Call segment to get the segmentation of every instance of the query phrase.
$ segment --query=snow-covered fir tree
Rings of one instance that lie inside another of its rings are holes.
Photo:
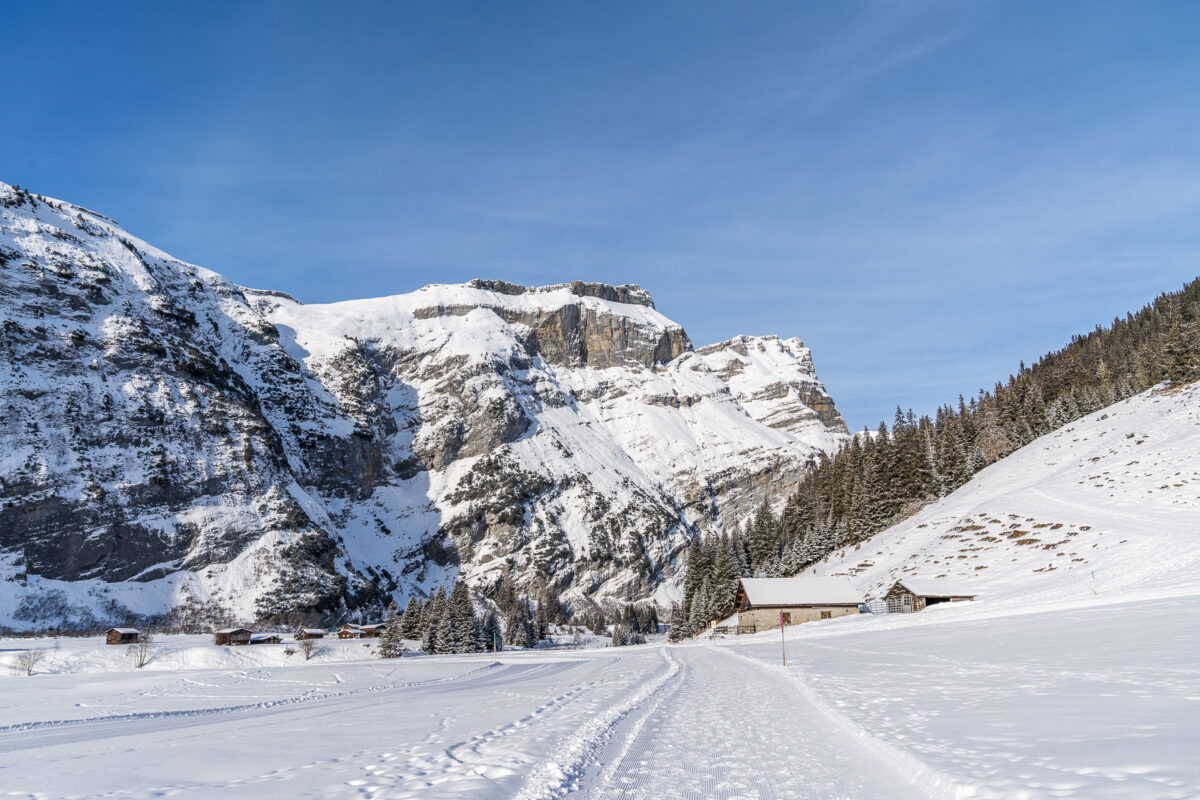
[[[379,657],[388,659],[401,657],[404,651],[401,618],[394,600],[390,605],[385,621],[385,628],[382,635],[378,651]]]

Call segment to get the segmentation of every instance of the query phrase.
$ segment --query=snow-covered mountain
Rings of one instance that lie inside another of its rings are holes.
[[[1200,591],[1200,383],[1176,389],[1155,388],[1064,426],[983,470],[957,491],[860,545],[838,551],[811,569],[821,575],[849,575],[868,596],[880,597],[899,576],[945,577],[973,587],[984,598],[1004,604],[1048,602],[1118,594]]]
[[[240,619],[313,611],[334,615],[433,586],[458,572],[485,591],[504,575],[523,588],[551,584],[571,599],[671,597],[678,580],[675,558],[692,533],[739,524],[763,499],[785,497],[805,465],[846,441],[846,427],[816,375],[809,350],[799,340],[748,336],[694,350],[682,328],[658,312],[642,288],[585,283],[529,288],[493,280],[432,286],[398,297],[307,306],[281,293],[250,290],[161,252],[100,214],[0,185],[0,443],[0,625],[23,627],[113,620],[185,606],[223,610]]]

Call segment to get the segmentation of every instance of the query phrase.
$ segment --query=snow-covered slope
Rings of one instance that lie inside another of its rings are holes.
[[[854,548],[839,551],[814,568],[821,575],[849,575],[869,596],[880,597],[898,576],[947,577],[973,587],[988,602],[1040,602],[1129,593],[1200,590],[1200,384],[1176,390],[1155,389],[1106,408],[1039,439],[979,473],[963,487],[909,519]]]
[[[691,534],[739,522],[765,498],[785,496],[802,467],[846,439],[845,425],[815,374],[809,350],[797,339],[743,337],[694,351],[683,329],[657,311],[644,289],[578,282],[534,289],[492,280],[431,287],[397,297],[308,306],[279,293],[244,289],[207,270],[175,260],[95,212],[0,186],[0,388],[4,399],[0,435],[0,626],[33,627],[125,619],[182,605],[244,619],[314,613],[333,615],[430,587],[459,572],[484,590],[504,575],[525,588],[551,584],[569,599],[671,597],[677,580],[675,557]]]

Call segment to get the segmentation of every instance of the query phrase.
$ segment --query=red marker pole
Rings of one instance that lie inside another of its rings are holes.
[[[786,667],[786,646],[784,630],[784,612],[780,611],[781,644],[782,665]]]

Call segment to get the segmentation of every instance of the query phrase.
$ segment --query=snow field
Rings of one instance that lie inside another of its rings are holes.
[[[248,664],[235,667],[64,673],[5,678],[0,696],[0,783],[12,796],[46,798],[145,797],[480,798],[803,798],[813,800],[899,800],[903,798],[1039,798],[1180,800],[1200,794],[1200,643],[1195,636],[1200,592],[1159,590],[1025,605],[989,601],[934,607],[918,614],[850,617],[787,628],[788,667],[779,666],[779,631],[673,646],[506,652],[493,667],[490,654],[349,661],[353,650],[304,665]],[[217,649],[222,657],[269,659],[265,646]],[[3,640],[4,656],[26,641]],[[88,643],[91,651],[123,649]]]
[[[857,732],[865,748],[878,754],[929,792],[944,791],[959,797],[1031,800],[1038,798],[1154,798],[1164,800],[1200,797],[1200,646],[1194,634],[1200,614],[1200,595],[1162,593],[1031,607],[938,607],[916,614],[845,620],[788,628],[788,672],[841,727]],[[781,668],[777,631],[716,644]]]

